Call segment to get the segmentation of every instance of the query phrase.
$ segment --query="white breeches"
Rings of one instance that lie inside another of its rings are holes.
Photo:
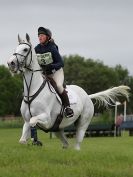
[[[57,88],[59,93],[60,93],[61,95],[64,90],[63,86],[64,78],[64,73],[63,68],[62,68],[58,70],[53,74],[49,75],[49,77],[52,77],[56,83],[57,84]]]

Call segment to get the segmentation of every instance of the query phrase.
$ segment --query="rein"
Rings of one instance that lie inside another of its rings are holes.
[[[27,98],[27,100],[25,99],[23,99],[26,104],[28,104],[28,107],[31,118],[32,116],[30,108],[30,105],[35,98],[37,97],[44,87],[46,83],[46,79],[44,80],[40,87],[34,95],[30,96],[30,90],[33,77],[34,73],[39,71],[43,71],[41,69],[37,70],[34,70],[30,68],[30,66],[32,62],[33,58],[32,57],[32,49],[30,44],[26,43],[22,42],[24,43],[20,43],[19,45],[24,44],[28,45],[30,48],[27,54],[25,55],[24,55],[17,53],[12,54],[15,55],[17,59],[18,68],[19,70],[22,74],[26,85],[27,91],[27,96],[23,96]],[[25,68],[30,71],[32,72],[32,73],[29,86],[28,85],[28,84],[25,77],[23,70],[20,69],[22,64],[24,64],[24,68]],[[26,60],[30,53],[31,53],[31,57],[29,65],[27,66]],[[24,57],[23,61],[22,61],[20,65],[19,63],[17,55],[18,57],[18,55]],[[25,60],[25,65],[24,63]]]
[[[32,116],[30,108],[30,105],[34,99],[38,96],[41,91],[42,91],[46,84],[46,80],[44,80],[42,84],[35,94],[31,96],[29,96],[30,88],[31,84],[31,83],[30,81],[30,86],[28,87],[26,80],[24,75],[23,74],[27,88],[28,94],[28,96],[23,96],[27,98],[27,100],[25,99],[23,99],[26,104],[28,104],[29,111],[31,118]],[[31,81],[33,77],[33,72],[32,74]]]

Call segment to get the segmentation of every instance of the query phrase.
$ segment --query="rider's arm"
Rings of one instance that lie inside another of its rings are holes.
[[[64,63],[62,58],[60,54],[59,53],[59,52],[55,46],[53,46],[51,50],[53,61],[53,63],[51,65],[51,69],[54,70],[58,70],[62,67],[64,67]]]

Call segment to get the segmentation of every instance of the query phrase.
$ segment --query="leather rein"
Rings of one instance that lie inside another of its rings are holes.
[[[27,96],[23,96],[25,97],[23,99],[26,104],[28,104],[28,107],[31,118],[32,116],[30,108],[30,105],[32,102],[40,93],[45,86],[47,81],[47,79],[44,79],[43,83],[41,85],[37,91],[36,92],[36,93],[31,96],[30,95],[31,84],[32,82],[33,76],[35,72],[42,71],[41,69],[37,70],[34,70],[30,68],[30,66],[32,62],[33,58],[32,57],[32,49],[30,44],[23,42],[24,43],[20,43],[19,45],[24,44],[28,45],[30,48],[27,54],[28,55],[24,55],[17,53],[12,54],[15,55],[17,59],[17,63],[18,69],[22,74],[26,85],[27,91]],[[21,68],[24,64],[24,68],[25,68],[30,71],[32,72],[30,80],[30,82],[29,87],[23,71]],[[28,67],[27,65],[26,60],[29,55],[30,54],[31,54],[31,58]],[[18,56],[19,56],[23,57],[23,61],[22,59],[21,63],[19,63]]]

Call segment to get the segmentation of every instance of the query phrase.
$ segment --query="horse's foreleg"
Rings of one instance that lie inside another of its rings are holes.
[[[43,126],[47,129],[49,129],[51,126],[51,119],[49,115],[45,113],[43,113],[39,115],[31,118],[30,121],[30,125],[31,127],[35,127],[37,123],[41,124]]]
[[[29,122],[25,122],[23,126],[22,135],[19,141],[21,144],[26,144],[28,139],[30,138],[30,126]]]

